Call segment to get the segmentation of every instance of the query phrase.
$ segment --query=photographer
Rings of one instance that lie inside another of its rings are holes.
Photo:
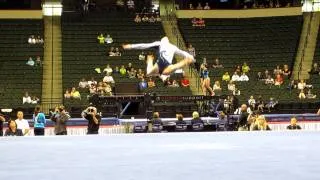
[[[97,109],[94,107],[91,106],[82,112],[82,117],[88,120],[88,130],[87,134],[98,134],[100,124],[101,120],[101,114],[100,116],[97,112]]]
[[[67,135],[67,133],[66,124],[70,117],[70,116],[65,110],[64,106],[58,106],[60,107],[56,107],[54,112],[51,117],[51,119],[54,123],[55,121],[55,127],[54,131],[55,135]]]

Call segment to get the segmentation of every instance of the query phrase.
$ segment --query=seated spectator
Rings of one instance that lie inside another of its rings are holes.
[[[194,10],[194,8],[191,2],[189,5],[189,9],[192,10]]]
[[[249,100],[248,101],[248,105],[252,108],[250,109],[255,110],[256,105],[256,101],[253,96],[250,96]]]
[[[103,83],[103,87],[105,94],[105,96],[113,96],[112,92],[112,88],[110,84],[106,83]]]
[[[139,83],[139,90],[142,91],[148,87],[148,86],[144,78],[141,78],[141,81]]]
[[[270,97],[270,99],[268,103],[266,104],[265,105],[266,108],[268,108],[268,111],[271,112],[271,109],[276,108],[274,107],[278,104],[278,100],[277,102],[274,98]]]
[[[235,69],[235,72],[237,72],[237,74],[241,74],[242,70],[241,66],[239,65],[237,65]]]
[[[302,128],[297,124],[297,120],[294,116],[292,119],[291,117],[290,125],[287,126],[287,129],[290,130],[301,130]]]
[[[193,19],[191,21],[193,27],[196,27],[197,26],[197,22],[198,22],[196,17],[193,17]]]
[[[119,71],[121,76],[124,76],[122,77],[126,76],[127,71],[125,67],[123,66],[125,65],[122,65]]]
[[[257,110],[260,112],[263,112],[264,104],[264,102],[261,95],[257,98],[259,99],[256,101]]]
[[[40,100],[38,97],[34,96],[32,96],[31,100],[31,104],[38,104]]]
[[[134,68],[130,68],[132,69],[128,72],[128,77],[131,78],[136,78],[137,73],[135,69]]]
[[[147,15],[144,15],[142,18],[142,22],[149,22],[149,17],[148,19]]]
[[[139,60],[141,61],[145,61],[146,59],[145,53],[142,51],[139,55]]]
[[[44,42],[43,37],[42,39],[39,35],[36,40],[37,43],[39,44],[43,44]]]
[[[228,86],[228,90],[233,92],[234,90],[235,92],[235,87],[236,89],[234,82],[233,81],[229,81]]]
[[[156,22],[161,22],[161,20],[160,15],[157,15],[156,18]]]
[[[311,89],[309,89],[306,96],[307,99],[314,99],[318,96],[314,94],[311,92]]]
[[[239,74],[238,76],[237,71],[235,71],[231,78],[232,81],[235,82],[236,82],[240,80]]]
[[[267,79],[269,76],[270,75],[268,70],[265,70],[264,75],[264,79]]]
[[[104,93],[103,90],[104,92],[103,82],[99,82],[97,86],[97,88],[96,88],[98,93],[101,94],[101,92],[103,92],[102,95]]]
[[[190,54],[194,57],[196,57],[196,53],[195,49],[192,45],[192,44],[189,43],[188,50],[189,54]]]
[[[222,63],[221,65],[218,58],[216,58],[215,61],[212,66],[214,68],[223,68],[223,67]]]
[[[88,81],[84,80],[86,79],[84,78],[83,77],[79,83],[79,88],[83,89],[88,88]]]
[[[242,66],[242,72],[244,73],[248,73],[250,71],[250,67],[248,66],[246,62],[244,62],[244,64]]]
[[[115,74],[119,74],[120,72],[120,70],[118,66],[116,66],[114,72]]]
[[[206,2],[204,8],[204,10],[210,10],[211,9],[208,2]]]
[[[311,74],[316,75],[314,74],[319,75],[320,71],[320,68],[318,67],[318,63],[314,63],[311,70],[310,69],[309,74]]]
[[[266,120],[264,116],[262,115],[261,115],[257,118],[256,123],[253,128],[253,131],[270,131],[271,129],[268,125]]]
[[[239,76],[239,81],[243,81],[241,82],[245,81],[249,81],[249,77],[247,76],[245,72],[244,71],[240,77]]]
[[[183,115],[181,114],[176,114],[177,121],[176,122],[175,131],[180,131],[178,132],[185,131],[187,130],[187,124],[183,119]]]
[[[64,94],[64,98],[66,99],[70,99],[71,98],[71,94],[69,90],[70,89],[66,89],[65,93]]]
[[[148,83],[148,88],[152,88],[156,86],[154,81],[153,81],[152,77],[150,77]]]
[[[156,22],[156,20],[152,14],[150,18],[149,17],[149,22],[152,23]]]
[[[195,9],[199,10],[203,10],[203,8],[200,2],[199,1],[197,8]]]
[[[181,86],[184,87],[189,87],[190,86],[190,82],[184,74],[183,73],[183,78],[181,80]]]
[[[277,74],[276,77],[274,85],[277,86],[281,86],[283,83],[283,79],[281,75],[279,74]]]
[[[115,48],[114,56],[121,56],[122,55],[119,49],[120,48]]]
[[[110,47],[110,49],[108,53],[109,56],[115,56],[115,51],[114,47]]]
[[[274,79],[270,76],[272,75],[268,75],[267,79],[265,79],[265,84],[268,85],[273,85],[274,83]]]
[[[127,2],[127,6],[129,10],[134,10],[135,6],[135,4],[133,0],[128,0]]]
[[[33,61],[32,57],[29,57],[29,58],[26,64],[30,66],[34,66],[35,64],[34,59]]]
[[[304,90],[306,86],[306,82],[305,84],[304,80],[300,80],[300,81],[297,86],[297,89],[300,90]]]
[[[152,128],[152,132],[159,132],[161,131],[163,127],[162,127],[163,125],[162,120],[160,118],[159,112],[155,112],[154,111],[153,116],[151,120]]]
[[[97,93],[97,84],[91,84],[89,87],[89,93],[92,95]]]
[[[41,68],[42,64],[42,63],[39,55],[38,57],[37,55],[36,59],[35,66],[40,66]]]
[[[263,77],[261,72],[258,72],[256,78],[257,81],[261,81],[264,80],[264,77]]]
[[[173,80],[171,84],[170,83],[169,87],[180,87],[179,83],[175,80]]]
[[[201,18],[199,18],[197,22],[197,27],[205,27],[206,25],[205,26],[205,21]]]
[[[97,85],[97,80],[96,82],[92,76],[91,80],[88,81],[89,88],[90,87],[92,86],[90,85]]]
[[[224,72],[226,73],[222,76],[222,81],[224,81],[229,82],[230,80],[230,76],[228,72]]]
[[[103,82],[108,83],[115,83],[114,79],[108,72],[104,78],[103,77]]]
[[[252,114],[252,112],[251,108],[246,105],[247,104],[242,104],[240,107],[235,110],[233,114],[238,115],[244,114],[242,115],[246,116],[247,116],[247,117],[243,118],[241,121],[242,123],[240,124],[245,125],[246,121],[245,123],[245,118],[246,120],[248,116],[249,114]]]
[[[105,39],[105,43],[109,44],[113,43],[113,39],[108,33],[107,36]]]
[[[28,92],[25,92],[25,95],[23,97],[23,104],[31,104],[32,100],[31,101],[31,96],[29,96]]]
[[[105,72],[107,74],[112,74],[113,71],[109,64],[107,64],[106,68],[102,71]]]
[[[212,89],[214,89],[212,90],[216,92],[217,91],[222,91],[222,89],[219,81],[215,81],[215,82]]]
[[[236,87],[232,93],[234,96],[240,96],[241,95],[241,91],[238,89]]]
[[[192,129],[196,131],[200,131],[203,130],[204,126],[204,123],[201,119],[198,112],[194,111],[192,114],[192,119],[191,121]]]
[[[102,33],[98,36],[97,37],[99,44],[104,44],[105,42],[105,38],[103,34]]]
[[[142,21],[141,17],[137,14],[134,20],[136,23],[140,23]]]
[[[8,129],[6,129],[5,134],[5,136],[23,136],[23,133],[21,129],[17,129],[17,123],[13,120],[9,120],[8,125]]]
[[[128,67],[127,65],[126,70],[127,73],[133,68],[132,63],[128,63]]]
[[[284,76],[290,76],[291,74],[291,72],[288,66],[288,65],[285,64],[282,71]]]
[[[281,74],[283,73],[282,70],[278,64],[276,67],[276,69],[274,69],[274,75]]]
[[[75,87],[72,87],[71,94],[71,98],[76,99],[81,99],[81,95],[80,95],[79,91],[77,91]]]
[[[31,44],[36,44],[36,40],[34,36],[35,35],[31,35],[28,39],[28,43]]]

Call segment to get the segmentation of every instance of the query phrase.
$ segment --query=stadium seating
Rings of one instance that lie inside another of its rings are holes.
[[[212,65],[215,58],[219,58],[224,67],[223,69],[216,69],[210,68],[211,83],[222,78],[223,72],[229,72],[231,77],[237,65],[241,65],[245,62],[250,66],[251,70],[249,74],[250,81],[236,84],[237,88],[241,90],[240,102],[247,102],[247,99],[252,95],[256,98],[261,94],[266,102],[271,96],[282,102],[289,102],[297,100],[297,90],[290,93],[287,89],[287,84],[289,80],[285,78],[285,83],[280,88],[276,87],[269,87],[260,82],[255,79],[257,72],[264,72],[267,68],[271,74],[277,65],[283,66],[285,63],[292,69],[299,40],[303,18],[302,16],[289,16],[287,17],[249,18],[247,19],[205,19],[206,27],[201,29],[192,26],[191,19],[179,19],[179,26],[184,37],[186,43],[190,43],[195,47],[199,64],[205,56],[210,66]],[[226,82],[222,84],[223,94],[228,94]]]
[[[42,67],[32,67],[25,64],[30,56],[34,61],[37,55],[43,60],[43,45],[38,44],[36,45],[32,45],[28,44],[28,37],[31,35],[41,36],[43,39],[43,24],[42,20],[29,20],[23,19],[19,20],[5,19],[1,19],[0,24],[0,77],[2,85],[0,89],[0,97],[1,95],[0,107],[9,108],[18,107],[22,105],[22,98],[25,92],[29,92],[29,95],[36,96],[41,99],[42,79]]]

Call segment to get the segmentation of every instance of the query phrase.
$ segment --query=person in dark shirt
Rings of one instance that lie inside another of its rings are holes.
[[[97,109],[94,107],[91,106],[82,112],[82,117],[88,120],[88,129],[87,134],[98,134],[99,128],[101,121],[101,117],[98,113],[97,115]]]
[[[247,105],[243,104],[241,106],[241,110],[238,120],[238,130],[241,131],[245,131],[249,130],[250,124],[249,125],[247,120],[249,115],[249,113],[247,111]]]
[[[203,130],[204,126],[204,123],[201,119],[198,112],[194,111],[196,112],[193,112],[192,117],[193,117],[191,121],[192,127],[193,130],[195,131],[199,131]]]
[[[155,132],[159,132],[163,129],[162,125],[163,126],[162,120],[160,118],[159,112],[154,112],[153,114],[153,118],[151,120],[151,127],[152,125],[151,129],[153,129],[150,131]]]
[[[271,129],[268,125],[266,120],[264,116],[262,115],[260,115],[256,120],[256,124],[254,125],[252,130],[255,131],[270,131]]]
[[[3,124],[5,121],[4,115],[0,114],[0,136],[3,136]]]
[[[175,129],[177,131],[183,131],[187,130],[187,123],[183,120],[183,116],[182,114],[178,114],[176,115],[177,119]]]
[[[297,120],[294,116],[292,119],[291,117],[291,124],[288,126],[287,127],[288,130],[301,130],[302,128],[297,124]]]
[[[14,120],[10,120],[8,123],[8,128],[5,132],[5,136],[23,136],[23,133],[21,129],[17,129],[17,125],[15,121]]]

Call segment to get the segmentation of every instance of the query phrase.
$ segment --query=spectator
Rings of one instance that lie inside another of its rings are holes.
[[[110,47],[109,53],[108,51],[109,56],[115,56],[115,51],[114,47]]]
[[[153,115],[152,120],[151,118],[152,132],[160,132],[162,130],[162,126],[163,124],[161,119],[160,118],[159,112],[154,112]]]
[[[140,14],[137,14],[134,20],[136,23],[140,23],[142,20],[140,16],[138,15]]]
[[[156,18],[156,22],[161,22],[161,19],[159,15],[157,15]]]
[[[291,75],[291,71],[289,69],[288,65],[285,64],[283,68],[283,72],[282,70],[284,76],[290,76]]]
[[[192,10],[194,10],[194,8],[192,4],[190,2],[189,7],[189,9]]]
[[[187,129],[187,124],[183,119],[183,115],[181,114],[176,114],[177,121],[176,122],[175,130],[180,132],[182,131],[186,131]]]
[[[309,89],[306,96],[307,99],[315,99],[317,96],[312,93],[311,90],[312,89]]]
[[[297,86],[298,90],[304,90],[306,86],[306,82],[305,84],[304,80],[300,80],[300,81]]]
[[[283,84],[283,79],[281,75],[279,74],[277,74],[276,77],[274,85],[276,86],[280,86],[279,87]]]
[[[28,40],[28,43],[31,44],[36,44],[36,40],[34,36],[35,35],[31,35]]]
[[[116,66],[114,72],[115,74],[119,74],[120,71],[118,66]]]
[[[153,81],[152,77],[150,77],[148,83],[148,88],[152,88],[156,86],[154,81]]]
[[[143,73],[142,69],[138,69],[137,78],[139,79],[143,79],[144,77],[144,71]]]
[[[113,43],[113,39],[108,33],[107,36],[105,39],[105,43],[109,44]]]
[[[249,130],[250,125],[249,125],[247,120],[249,116],[252,112],[250,108],[248,108],[246,104],[242,104],[240,108],[237,109],[238,112],[233,113],[235,114],[239,114],[238,121],[237,120],[238,126],[238,131],[245,131]]]
[[[235,69],[235,72],[237,72],[237,74],[241,74],[242,70],[241,66],[239,65],[237,65]]]
[[[265,70],[264,75],[264,79],[267,79],[269,76],[270,75],[268,70]]]
[[[197,8],[195,9],[199,10],[203,10],[203,8],[200,2],[199,1]]]
[[[150,24],[151,23],[155,23],[156,21],[156,20],[152,14],[150,18],[149,19]]]
[[[248,73],[250,71],[250,67],[248,66],[246,62],[244,62],[244,64],[242,66],[242,72],[244,73]]]
[[[40,56],[38,56],[36,57],[35,66],[40,66],[41,67],[42,66],[42,62],[41,61]]]
[[[45,130],[46,120],[44,113],[43,114],[40,110],[40,106],[36,106],[34,112],[33,118],[34,126],[34,135],[37,136],[43,136],[45,134]]]
[[[25,92],[25,95],[23,97],[23,104],[31,104],[31,96],[29,96],[28,92]]]
[[[239,76],[239,81],[243,81],[241,82],[245,81],[249,81],[249,77],[247,76],[245,72],[244,71],[240,77]]]
[[[127,2],[127,6],[129,10],[134,10],[135,6],[135,4],[133,0],[128,0]]]
[[[234,82],[233,81],[229,81],[228,86],[228,90],[233,92],[233,90],[234,92],[236,88]]]
[[[29,58],[26,64],[30,66],[34,66],[35,64],[34,59],[33,61],[32,57],[29,57]]]
[[[139,60],[141,61],[145,61],[146,59],[145,53],[142,51],[139,55]]]
[[[269,102],[265,105],[269,112],[271,112],[271,109],[275,108],[275,106],[279,103],[273,98],[271,96]]]
[[[64,94],[64,98],[66,99],[70,99],[71,98],[71,94],[69,90],[70,89],[67,89]]]
[[[55,108],[55,111],[51,117],[51,120],[55,123],[54,130],[55,135],[67,135],[67,131],[66,124],[70,117],[70,116],[65,110],[64,106],[60,106]]]
[[[149,22],[149,17],[148,19],[147,15],[144,15],[142,18],[142,22]]]
[[[38,104],[40,100],[38,97],[34,96],[32,96],[31,100],[31,104]]]
[[[43,44],[44,42],[43,38],[39,37],[41,36],[38,36],[36,41],[38,42],[36,43]]]
[[[103,82],[108,83],[115,83],[114,79],[108,72],[104,78],[103,77]]]
[[[77,91],[75,87],[72,87],[71,94],[71,98],[76,99],[81,99],[81,95],[80,95],[79,91]]]
[[[83,89],[88,88],[88,81],[85,80],[85,78],[82,78],[81,81],[80,80],[78,87],[79,85],[79,88]]]
[[[139,83],[139,90],[142,91],[148,87],[148,86],[144,78],[143,77]]]
[[[212,66],[214,68],[223,68],[223,67],[222,63],[221,65],[218,58],[216,58],[215,61]]]
[[[113,71],[109,64],[107,64],[106,68],[102,71],[105,72],[107,74],[112,74]]]
[[[314,74],[319,75],[320,71],[320,68],[318,67],[318,63],[314,63],[311,70],[310,69],[309,74],[311,74],[316,75]]]
[[[124,76],[122,77],[126,76],[127,71],[125,67],[123,66],[125,65],[122,65],[119,71],[121,76]]]
[[[105,38],[103,34],[101,32],[99,36],[97,36],[97,37],[99,44],[104,44],[105,42]]]
[[[255,101],[254,96],[250,96],[249,100],[248,101],[248,105],[252,108],[250,109],[255,110],[256,104],[256,99]]]
[[[268,125],[266,120],[264,116],[262,115],[260,115],[257,119],[255,124],[252,130],[255,131],[270,131],[271,129]]]
[[[290,81],[287,87],[287,88],[291,93],[292,89],[298,88],[297,87],[297,85],[296,85],[294,80],[293,80],[291,81]]]
[[[90,87],[91,87],[92,84],[97,85],[97,80],[96,82],[92,76],[91,80],[88,81],[89,88]]]
[[[261,95],[257,98],[259,99],[256,101],[257,109],[258,111],[263,112],[264,110],[263,111],[264,107],[264,102]]]
[[[124,0],[117,0],[116,3],[118,10],[123,10],[124,8]]]
[[[89,86],[89,93],[92,95],[97,93],[97,88],[96,84],[91,84],[91,86]]]
[[[192,129],[196,131],[200,131],[203,130],[204,126],[204,122],[203,121],[200,117],[198,112],[194,111],[192,114],[192,119],[191,121]]]
[[[189,87],[190,86],[190,82],[184,74],[183,73],[183,77],[181,81],[181,86],[184,87]]]
[[[211,9],[208,2],[206,2],[204,8],[204,10],[210,10]]]
[[[106,96],[113,96],[112,92],[112,88],[110,84],[108,83],[103,83],[103,88]]]
[[[205,21],[201,18],[199,18],[197,22],[197,26],[200,27],[205,27],[206,25],[205,26]]]
[[[267,79],[265,80],[265,84],[268,85],[273,85],[274,83],[274,79],[270,76],[272,75],[268,75]]]
[[[137,73],[135,69],[134,68],[130,68],[132,69],[128,72],[128,76],[130,79],[135,78],[136,78]]]
[[[193,27],[196,27],[197,25],[197,19],[198,18],[194,17],[193,18],[191,21]]]
[[[17,119],[15,121],[17,125],[17,129],[21,130],[23,135],[24,136],[28,135],[30,130],[29,124],[27,120],[24,119],[24,115],[22,111],[18,111],[17,114]]]
[[[119,49],[120,48],[115,48],[115,51],[114,56],[121,56],[122,54]]]
[[[302,128],[297,124],[297,120],[294,116],[292,119],[291,117],[290,125],[287,126],[287,129],[290,130],[301,130]]]
[[[169,87],[180,87],[179,83],[175,80],[173,80],[171,84],[170,83]]]
[[[238,74],[237,75],[237,71],[236,70],[232,76],[231,80],[234,82],[236,82],[240,80],[240,78]]]
[[[3,125],[6,120],[3,114],[0,114],[0,137],[3,136]]]
[[[257,75],[256,79],[257,81],[261,81],[264,80],[264,77],[263,77],[261,72],[258,72]]]
[[[222,81],[224,81],[229,82],[231,78],[230,77],[229,73],[227,72],[226,71],[222,77]]]
[[[274,69],[274,73],[275,75],[284,73],[282,71],[282,70],[278,64],[276,67],[276,69]]]
[[[234,96],[240,96],[241,95],[241,91],[238,89],[236,87],[232,93]]]
[[[222,89],[219,81],[215,81],[214,85],[213,86],[213,91],[216,91],[214,92],[218,91],[222,91]]]
[[[192,44],[189,43],[188,50],[189,54],[190,54],[194,57],[196,57],[196,53],[195,49],[192,45]]]
[[[15,121],[13,120],[9,120],[8,124],[8,128],[5,132],[5,136],[23,136],[23,133],[21,129],[17,129],[17,125]]]
[[[131,72],[132,67],[133,69],[132,63],[128,63],[128,67],[127,65],[126,69],[127,74],[130,70]]]

